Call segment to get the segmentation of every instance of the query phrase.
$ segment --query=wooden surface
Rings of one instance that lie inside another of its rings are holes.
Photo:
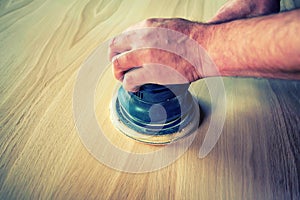
[[[197,156],[211,116],[211,102],[203,79],[191,85],[206,115],[194,141],[186,153],[173,164],[154,172],[137,174],[118,171],[101,164],[89,153],[80,140],[74,122],[72,99],[77,73],[80,66],[98,45],[136,22],[149,17],[183,17],[188,19],[201,21],[209,19],[225,0],[212,1],[196,0],[192,1],[168,0],[136,0],[112,1],[64,0],[60,1],[30,0],[1,0],[0,5],[0,123],[0,199],[231,199],[300,199],[300,82],[276,80],[241,78],[224,78],[227,99],[226,108],[226,119],[222,134],[217,144],[207,157],[200,160]],[[96,93],[96,110],[103,110],[103,113],[97,113],[97,119],[111,142],[129,152],[149,152],[164,147],[156,147],[139,144],[118,133],[113,127],[109,119],[108,105],[116,82],[108,69],[103,76],[105,84],[100,81]]]

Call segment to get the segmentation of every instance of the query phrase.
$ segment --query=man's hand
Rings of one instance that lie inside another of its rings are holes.
[[[118,80],[123,81],[124,88],[129,91],[137,91],[141,85],[148,83],[160,84],[164,85],[171,84],[189,83],[200,78],[215,76],[230,76],[261,77],[291,79],[300,79],[300,40],[298,34],[300,31],[300,25],[299,20],[300,14],[300,10],[296,10],[273,15],[269,15],[232,21],[218,24],[205,24],[192,22],[181,19],[150,19],[142,22],[130,28],[125,32],[111,41],[109,54],[114,66],[114,72],[115,76]]]
[[[129,91],[137,91],[141,85],[148,83],[160,84],[164,85],[169,84],[179,84],[192,82],[202,77],[202,73],[201,64],[202,66],[201,55],[205,55],[204,49],[200,47],[198,42],[205,41],[204,33],[199,26],[203,26],[203,30],[205,29],[204,25],[181,19],[149,19],[131,27],[111,41],[110,46],[109,58],[113,62],[115,78],[123,82],[123,87]],[[193,40],[194,32],[198,32],[195,37],[198,41]]]
[[[257,16],[265,15],[279,12],[280,8],[280,0],[229,0],[228,2],[219,9],[217,13],[209,22],[223,22],[238,19]]]

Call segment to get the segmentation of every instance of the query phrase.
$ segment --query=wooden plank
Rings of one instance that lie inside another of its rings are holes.
[[[93,51],[100,44],[136,22],[151,17],[180,17],[200,21],[209,19],[225,1],[221,0],[215,1],[194,0],[186,1],[156,0],[90,1],[86,0],[80,1],[67,0],[59,1],[2,1],[0,7],[0,60],[0,199],[190,199],[296,199],[300,197],[299,173],[300,163],[300,114],[300,81],[289,81],[243,78],[224,78],[226,94],[226,120],[220,139],[207,157],[199,159],[198,154],[213,114],[211,110],[212,104],[205,82],[201,80],[191,85],[205,113],[205,117],[191,146],[178,160],[166,167],[154,172],[137,174],[121,172],[106,166],[95,159],[88,151],[80,140],[74,120],[72,98],[78,70],[83,62]],[[155,151],[165,147],[157,147],[140,144],[120,134],[110,122],[108,106],[116,83],[109,68],[99,82],[95,95],[95,108],[98,121],[111,143],[129,152],[143,153]],[[133,160],[126,160],[126,164],[130,164]],[[105,148],[102,153],[110,154]],[[152,162],[145,160],[145,165]]]

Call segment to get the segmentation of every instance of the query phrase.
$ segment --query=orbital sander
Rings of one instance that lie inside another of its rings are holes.
[[[146,84],[141,86],[139,92],[128,92],[121,86],[117,89],[116,93],[111,102],[111,120],[116,128],[126,135],[136,140],[147,143],[156,144],[166,144],[188,135],[198,128],[200,121],[200,111],[198,103],[188,90],[190,84],[163,85],[151,84]]]

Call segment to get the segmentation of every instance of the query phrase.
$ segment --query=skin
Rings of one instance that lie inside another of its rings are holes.
[[[124,33],[112,40],[109,54],[114,66],[114,74],[117,79],[123,82],[124,88],[129,91],[137,91],[141,85],[148,83],[165,84],[170,84],[192,82],[202,78],[214,76],[228,76],[261,77],[300,80],[300,38],[298,35],[300,32],[300,10],[289,11],[289,12],[257,17],[240,19],[223,23],[214,23],[206,24],[188,21],[181,19],[148,19],[130,28]],[[149,27],[170,29],[184,34],[195,41],[202,46],[205,52],[199,51],[189,51],[190,46],[181,41],[173,41],[171,43],[180,44],[180,49],[188,55],[192,55],[193,59],[197,57],[202,58],[206,55],[213,61],[214,65],[204,65],[196,66],[187,61],[180,56],[163,50],[153,48],[141,49],[136,47],[144,47],[151,41],[158,41],[156,37],[155,30],[149,30],[142,34],[137,30]],[[209,69],[216,66],[217,70],[211,70]]]
[[[298,19],[300,18],[300,10],[295,10],[289,12],[248,19],[232,21],[233,22],[220,24],[212,27],[212,36],[211,41],[216,41],[211,43],[207,46],[207,50],[218,67],[218,68],[222,76],[249,76],[275,78],[290,79],[300,79],[300,38],[298,34],[300,30],[300,23]],[[215,42],[222,41],[222,46]]]
[[[197,59],[203,52],[195,53],[186,42],[184,37],[183,39],[170,36],[171,35],[157,34],[157,29],[146,29],[150,27],[155,28],[160,28],[168,30],[173,30],[182,34],[188,38],[192,36],[192,33],[196,27],[196,23],[181,19],[148,19],[128,29],[124,33],[113,39],[110,45],[110,49],[109,56],[113,63],[115,78],[123,82],[123,87],[129,91],[137,91],[141,85],[148,83],[152,83],[164,85],[171,84],[179,84],[192,82],[202,77],[194,65],[193,65],[178,55],[158,48],[144,48],[142,47],[155,46],[159,43],[164,43],[167,37],[170,44],[163,47],[165,49],[173,44],[176,44],[172,48],[185,52],[185,57],[191,57]]]
[[[208,22],[223,22],[238,19],[265,15],[274,13],[278,13],[280,10],[280,0],[228,0],[228,2],[223,5],[217,12],[216,15]]]

